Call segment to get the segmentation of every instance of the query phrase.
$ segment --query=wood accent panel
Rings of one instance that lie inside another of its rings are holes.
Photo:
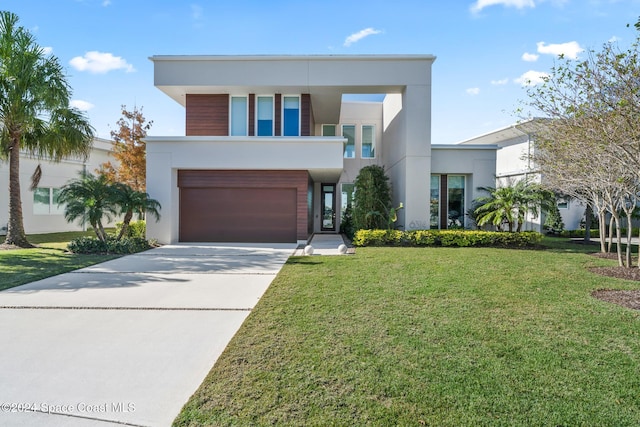
[[[188,136],[229,136],[229,94],[186,94],[186,129],[185,134]]]
[[[178,175],[178,186],[182,195],[183,189],[190,188],[248,189],[295,189],[296,198],[294,220],[297,240],[305,240],[309,237],[308,230],[309,220],[307,202],[307,195],[309,176],[308,171],[298,171],[278,170],[274,171],[252,170],[179,170]],[[259,207],[255,206],[251,209],[264,214],[265,206]],[[181,215],[180,220],[181,228],[184,221],[182,214],[183,205],[181,201],[180,207]]]
[[[275,94],[274,99],[274,136],[282,136],[282,94]]]
[[[255,98],[255,94],[249,94],[248,101],[249,104],[248,109],[248,136],[255,136],[255,111],[256,107],[255,104],[256,100]]]
[[[311,105],[311,99],[310,94],[301,94],[301,136],[311,136],[311,130],[312,128],[311,124],[312,120]]]
[[[446,174],[442,174],[440,177],[440,199],[439,203],[440,211],[440,229],[447,229],[448,225],[448,179]]]

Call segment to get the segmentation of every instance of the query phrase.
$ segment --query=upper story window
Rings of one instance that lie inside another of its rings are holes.
[[[361,158],[375,158],[375,125],[362,125],[362,137],[361,144],[362,142]]]
[[[355,158],[355,125],[342,125],[342,136],[348,140],[344,144],[344,158]]]
[[[336,127],[338,127],[334,124],[323,124],[322,127],[322,136],[337,136],[336,133]]]
[[[247,136],[248,122],[248,102],[246,96],[231,96],[230,127],[230,136]]]
[[[300,96],[283,96],[283,136],[300,136]]]
[[[257,125],[257,136],[273,136],[274,132],[274,102],[272,96],[258,96],[256,101],[257,107],[256,119]]]

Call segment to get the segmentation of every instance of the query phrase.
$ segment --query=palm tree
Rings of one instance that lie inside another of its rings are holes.
[[[27,30],[18,25],[18,16],[8,11],[0,11],[0,160],[9,160],[9,216],[7,233],[5,243],[25,247],[31,247],[26,238],[24,230],[20,186],[20,154],[22,150],[35,157],[57,161],[73,156],[86,158],[91,149],[94,131],[86,118],[79,110],[69,107],[71,92],[62,67],[57,57],[46,54]]]
[[[526,214],[531,213],[537,217],[540,210],[548,210],[553,202],[553,193],[543,189],[539,184],[523,179],[503,187],[479,187],[478,189],[490,194],[479,198],[474,201],[480,205],[475,210],[477,224],[481,226],[487,224],[495,225],[500,231],[506,223],[509,233],[515,231],[520,232],[525,222]]]
[[[104,217],[110,222],[118,212],[118,208],[116,202],[117,197],[116,195],[117,191],[116,186],[108,182],[106,176],[102,175],[96,177],[90,173],[81,173],[79,178],[71,181],[61,188],[58,198],[59,204],[65,204],[65,219],[70,222],[79,219],[90,224],[94,230],[98,239],[102,241],[106,241],[107,237],[102,221]]]
[[[121,240],[126,233],[133,216],[133,212],[137,212],[141,216],[146,212],[152,214],[156,220],[160,220],[160,215],[159,211],[161,207],[160,203],[156,200],[151,198],[148,193],[132,189],[128,184],[117,183],[113,185],[115,190],[114,194],[114,200],[120,210],[120,214],[124,214],[122,227],[116,240]]]
[[[477,225],[482,226],[488,224],[496,226],[498,230],[502,231],[503,224],[507,224],[509,232],[512,232],[515,224],[517,215],[516,211],[517,203],[514,188],[509,186],[500,188],[488,187],[479,187],[478,190],[487,192],[490,194],[479,198],[475,201],[480,205],[475,209]]]

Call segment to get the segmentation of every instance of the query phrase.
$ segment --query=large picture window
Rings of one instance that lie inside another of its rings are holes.
[[[297,96],[283,96],[283,136],[300,136],[300,98]]]
[[[355,125],[342,125],[342,136],[348,140],[344,144],[344,158],[355,158]]]
[[[243,96],[231,96],[231,109],[230,136],[247,136],[248,120],[247,105],[248,107],[247,97]]]
[[[273,107],[274,109],[273,96],[258,96],[256,101],[257,105],[257,136],[273,136],[273,120],[274,114]]]
[[[362,125],[362,149],[361,158],[375,158],[375,125]]]
[[[344,213],[348,207],[353,207],[353,202],[355,186],[351,183],[342,183],[341,186],[341,213],[344,217]]]

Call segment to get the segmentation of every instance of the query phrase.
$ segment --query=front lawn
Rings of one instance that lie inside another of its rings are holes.
[[[80,255],[68,253],[64,250],[71,239],[85,235],[92,235],[94,232],[67,232],[59,233],[28,235],[29,242],[40,247],[32,249],[20,249],[0,250],[0,290],[6,289],[51,276],[74,270],[118,257],[113,255]]]
[[[640,313],[596,299],[589,294],[600,288],[639,289],[639,283],[598,276],[584,267],[612,265],[612,261],[596,258],[581,252],[591,250],[583,246],[553,242],[554,248],[544,251],[479,248],[358,248],[355,256],[319,256],[291,258],[236,335],[200,387],[175,421],[175,426],[224,425],[310,425],[469,426],[474,425],[542,426],[571,425],[600,426],[635,426],[640,424]]]

